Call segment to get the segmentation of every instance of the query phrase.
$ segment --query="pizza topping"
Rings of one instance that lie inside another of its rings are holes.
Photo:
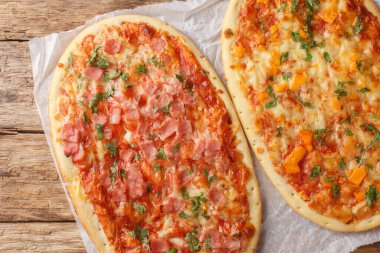
[[[338,3],[331,1],[294,1],[269,1],[265,4],[256,0],[245,0],[240,8],[237,19],[237,29],[231,38],[235,40],[230,49],[232,56],[231,68],[241,77],[241,88],[247,95],[251,106],[253,121],[268,150],[276,172],[284,178],[288,184],[292,186],[312,209],[323,215],[337,219],[345,223],[355,223],[378,213],[380,209],[380,203],[372,201],[371,208],[356,205],[365,200],[369,187],[379,183],[379,142],[380,138],[378,114],[379,108],[378,78],[380,54],[379,45],[380,24],[377,17],[372,14],[361,1],[345,1]],[[195,151],[203,152],[195,140]],[[276,36],[272,35],[275,30]]]
[[[165,253],[170,251],[169,248],[169,244],[166,240],[158,239],[154,239],[150,240],[150,245],[153,253]]]
[[[120,52],[121,50],[121,45],[122,47],[121,41],[114,39],[110,39],[105,42],[105,46],[104,51],[108,53],[109,54],[116,54]]]

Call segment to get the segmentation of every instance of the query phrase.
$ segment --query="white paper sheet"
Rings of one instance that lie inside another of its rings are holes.
[[[48,143],[51,151],[52,149],[48,122],[47,107],[49,84],[53,70],[65,48],[75,36],[79,32],[88,26],[108,17],[125,14],[140,14],[155,17],[165,21],[174,26],[192,40],[208,58],[222,78],[222,64],[220,48],[220,28],[228,1],[212,0],[189,0],[185,2],[174,2],[145,6],[130,10],[121,10],[94,17],[83,26],[67,32],[55,33],[45,37],[32,39],[29,43],[33,71],[34,87],[34,96]],[[271,253],[278,252],[294,253],[315,252],[338,253],[351,251],[359,246],[369,244],[380,240],[380,228],[366,233],[335,233],[322,228],[310,222],[291,210],[264,173],[261,167],[255,158],[256,171],[260,184],[263,203],[263,221],[259,247],[259,252]],[[93,244],[83,228],[72,207],[71,201],[66,192],[67,198],[77,222],[87,252],[97,252]],[[54,161],[57,169],[56,161],[52,152]]]

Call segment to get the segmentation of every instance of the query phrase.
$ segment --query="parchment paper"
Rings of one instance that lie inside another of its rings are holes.
[[[34,85],[34,96],[50,150],[52,150],[48,120],[47,108],[49,83],[54,69],[61,55],[75,35],[88,26],[108,17],[125,14],[141,14],[155,17],[165,21],[177,28],[194,42],[208,58],[215,68],[220,76],[223,77],[220,43],[220,28],[228,1],[214,0],[189,0],[185,2],[174,2],[145,6],[130,10],[120,10],[95,17],[82,26],[70,31],[52,34],[41,38],[35,38],[30,41],[29,45],[32,62]],[[278,252],[294,253],[315,252],[350,252],[359,246],[369,244],[380,240],[380,228],[366,233],[336,233],[322,228],[310,222],[291,210],[264,173],[258,162],[254,159],[261,190],[263,205],[263,221],[259,247],[259,252],[273,253]],[[78,225],[87,252],[97,252],[94,246],[76,215],[66,191],[67,198]],[[57,168],[56,160],[52,151],[54,162]],[[64,184],[60,175],[61,184]]]

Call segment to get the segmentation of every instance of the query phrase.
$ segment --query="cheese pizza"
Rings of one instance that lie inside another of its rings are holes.
[[[49,100],[49,114],[51,134],[56,160],[76,212],[99,252],[151,252],[164,253],[187,252],[252,252],[256,247],[260,230],[261,214],[261,205],[258,187],[247,143],[230,98],[210,64],[189,40],[167,24],[153,18],[130,15],[107,19],[84,30],[73,40],[60,59],[51,82]]]
[[[229,90],[250,143],[263,168],[273,183],[292,208],[315,223],[332,230],[349,232],[366,230],[380,225],[380,94],[379,90],[380,58],[380,14],[376,5],[370,0],[231,0],[225,16],[222,33],[223,63]]]

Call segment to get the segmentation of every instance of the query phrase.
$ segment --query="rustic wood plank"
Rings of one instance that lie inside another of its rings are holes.
[[[360,247],[356,250],[351,253],[379,253],[380,251],[380,242],[376,242],[378,243],[373,243],[375,244]]]
[[[21,0],[17,1],[7,0],[2,0],[0,3],[0,40],[27,40],[34,37],[47,35],[49,33],[69,30],[81,25],[86,21],[97,15],[120,9],[134,8],[139,5],[162,2],[167,0],[131,0],[127,1],[119,0],[111,1],[103,0],[92,2],[76,0],[64,1],[55,0],[47,1],[39,1]]]
[[[0,126],[0,133],[6,129],[38,130],[42,132],[42,128],[35,104],[33,98],[33,85],[31,65],[27,42],[0,42]]]
[[[0,222],[29,221],[72,221],[73,217],[62,188],[47,145],[44,135],[40,134],[20,134],[16,135],[0,135]]]
[[[0,223],[0,252],[58,252],[62,253],[81,252],[85,253],[85,250],[77,228],[74,222],[40,222],[36,223]]]

